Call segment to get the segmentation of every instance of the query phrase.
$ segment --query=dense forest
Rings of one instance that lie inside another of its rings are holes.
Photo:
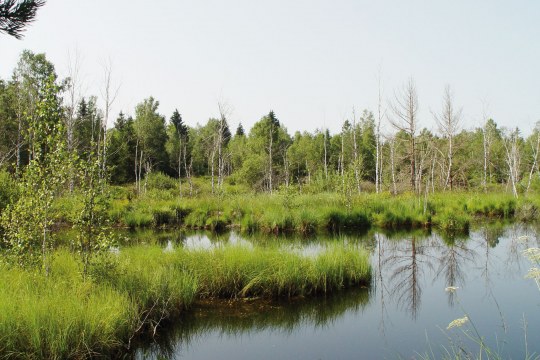
[[[240,123],[236,129],[230,127],[228,103],[216,104],[220,115],[194,127],[187,126],[177,109],[169,118],[159,112],[159,102],[152,97],[142,100],[135,108],[132,117],[120,111],[111,129],[105,125],[113,120],[109,110],[115,95],[110,83],[106,84],[103,98],[82,94],[76,76],[60,79],[54,65],[43,55],[24,50],[10,80],[0,80],[0,166],[17,175],[36,155],[34,131],[45,122],[40,106],[49,95],[55,97],[54,119],[46,120],[62,124],[63,141],[69,154],[86,160],[91,152],[101,156],[101,166],[108,171],[110,182],[114,184],[135,183],[138,191],[144,191],[146,175],[156,171],[180,179],[180,190],[187,194],[193,177],[208,176],[213,192],[222,189],[224,181],[245,185],[251,190],[271,192],[279,187],[293,185],[306,186],[316,191],[340,191],[346,188],[355,192],[369,191],[398,193],[411,190],[420,193],[424,190],[487,189],[494,185],[503,185],[516,196],[538,185],[538,156],[540,133],[537,128],[525,139],[519,129],[501,129],[493,119],[486,118],[483,127],[468,130],[448,86],[445,91],[440,112],[432,114],[438,129],[436,133],[421,127],[417,114],[419,102],[414,83],[411,79],[388,104],[380,101],[378,111],[363,110],[357,114],[353,108],[349,118],[342,121],[341,132],[332,135],[327,129],[289,134],[285,125],[272,110],[262,116],[248,132]],[[394,130],[392,134],[382,134],[380,130],[383,124]]]

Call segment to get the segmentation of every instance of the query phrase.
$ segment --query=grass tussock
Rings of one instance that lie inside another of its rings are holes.
[[[524,221],[536,221],[540,214],[540,195],[532,193],[517,199],[508,193],[444,192],[418,196],[407,192],[399,195],[364,193],[346,197],[339,193],[302,194],[289,190],[273,194],[227,193],[212,195],[205,192],[189,197],[185,192],[180,197],[180,191],[169,183],[161,185],[157,183],[138,198],[129,188],[116,188],[109,212],[110,220],[122,227],[138,228],[151,227],[157,228],[170,227],[180,227],[188,229],[205,229],[219,232],[227,228],[234,228],[246,233],[260,232],[270,234],[286,233],[309,234],[325,231],[334,232],[363,230],[373,227],[390,230],[415,229],[436,227],[443,231],[466,232],[472,222],[484,219],[516,219]],[[69,198],[59,198],[55,207],[55,216],[59,221],[68,222],[76,217],[79,202],[76,193]]]
[[[83,358],[119,347],[122,339],[126,339],[133,328],[137,312],[133,304],[127,296],[108,286],[101,286],[89,281],[84,281],[77,275],[76,262],[70,257],[63,254],[56,257],[51,277],[1,265],[0,271],[0,351],[3,357],[39,359],[46,358]]]
[[[0,272],[0,356],[16,358],[87,358],[98,354],[108,356],[127,346],[133,336],[144,331],[154,332],[161,321],[177,317],[197,299],[262,297],[269,298],[285,298],[325,293],[356,284],[368,284],[372,276],[367,252],[356,248],[334,244],[318,255],[310,257],[278,248],[223,246],[211,250],[177,249],[168,252],[158,246],[139,246],[122,249],[120,253],[96,262],[86,278],[82,277],[76,255],[60,250],[55,255],[49,276],[1,264]]]

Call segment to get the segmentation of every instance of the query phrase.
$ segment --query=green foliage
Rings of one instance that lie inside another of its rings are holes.
[[[103,258],[115,244],[115,242],[108,226],[109,224],[108,210],[110,205],[110,196],[107,190],[106,178],[101,167],[102,162],[100,157],[91,153],[89,156],[89,162],[84,161],[79,163],[80,169],[80,191],[82,195],[82,208],[73,226],[78,230],[74,248],[79,252],[83,266],[83,276],[87,275],[89,267],[96,256]]]
[[[14,180],[8,172],[4,170],[0,170],[0,216],[3,210],[10,204],[16,200],[18,194],[17,192],[17,188],[16,184]]]
[[[146,179],[147,185],[147,189],[150,190],[154,189],[161,190],[173,190],[178,189],[178,181],[171,177],[161,172],[154,172],[146,175]]]
[[[109,130],[108,137],[107,163],[110,170],[110,177],[112,182],[116,184],[123,184],[134,181],[134,170],[135,154],[136,140],[135,131],[133,125],[133,119],[130,117],[126,119],[123,113],[120,113],[116,121],[113,129]]]
[[[37,266],[42,267],[47,273],[49,266],[47,254],[52,244],[52,239],[49,233],[53,222],[51,211],[54,199],[65,184],[68,170],[69,156],[66,151],[64,130],[61,118],[61,111],[60,102],[58,97],[59,89],[54,82],[54,77],[50,77],[45,87],[43,97],[36,107],[36,116],[31,118],[27,137],[31,139],[33,157],[23,174],[19,182],[19,199],[5,210],[1,220],[4,231],[4,240],[9,252],[19,264]]]
[[[152,97],[150,97],[137,105],[135,111],[135,119],[133,123],[134,132],[139,145],[139,157],[142,151],[143,159],[143,164],[146,164],[147,168],[152,169],[162,170],[166,168],[168,164],[167,153],[165,150],[166,137],[165,118],[157,112],[160,103]]]
[[[114,357],[115,351],[125,347],[135,334],[148,330],[154,332],[162,320],[174,319],[197,299],[262,297],[271,298],[324,294],[357,284],[368,284],[372,278],[368,252],[335,243],[316,257],[308,257],[276,248],[249,248],[226,246],[208,250],[175,249],[167,252],[156,246],[140,246],[123,249],[117,254],[102,261],[95,261],[90,268],[90,277],[83,278],[79,270],[79,262],[72,254],[62,251],[55,253],[49,276],[0,263],[0,337],[0,354],[20,358],[87,358],[93,356]]]
[[[64,254],[59,254],[52,265],[51,276],[45,276],[0,264],[0,330],[0,355],[17,358],[84,358],[119,346],[122,339],[127,338],[132,330],[137,313],[128,296],[119,293],[109,287],[83,281],[79,275],[76,262]]]

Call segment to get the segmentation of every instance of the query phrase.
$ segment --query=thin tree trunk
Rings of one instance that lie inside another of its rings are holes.
[[[489,147],[487,131],[487,128],[485,124],[482,132],[483,134],[483,138],[484,158],[484,172],[483,183],[484,191],[487,192],[487,179],[488,165]]]
[[[284,161],[285,179],[285,184],[288,189],[289,186],[289,164],[287,156],[287,151],[285,151],[284,154]]]
[[[353,108],[353,138],[354,158],[354,167],[355,177],[357,188],[357,190],[359,194],[361,193],[360,182],[359,172],[358,165],[358,154],[356,136],[356,121],[355,112]]]
[[[325,178],[326,182],[328,179],[328,175],[327,156],[327,144],[326,131],[325,129],[323,134],[324,134],[323,138],[324,142],[324,162]]]
[[[397,193],[396,181],[395,174],[395,139],[390,140],[390,148],[391,168],[391,172],[393,188],[393,194],[396,195]]]
[[[344,134],[342,129],[341,138],[341,149],[340,160],[341,172],[342,184],[342,188],[345,189],[345,185],[344,168]]]
[[[182,197],[182,179],[181,175],[182,161],[182,141],[180,136],[179,145],[178,164],[178,172],[179,190],[179,196]]]
[[[139,140],[138,138],[136,142],[135,153],[134,164],[135,182],[135,186],[137,190],[138,194],[139,194],[139,184],[138,167],[138,150]]]
[[[380,73],[379,71],[378,84],[378,116],[376,128],[376,176],[375,181],[376,189],[376,193],[379,193],[381,190],[381,169],[380,164],[382,164],[381,158],[380,139],[380,126],[383,115],[382,112],[382,105],[381,88],[381,84]]]
[[[272,177],[273,169],[273,120],[271,120],[270,133],[269,157],[269,170],[268,174],[269,182],[269,189],[271,195],[273,191],[273,185],[272,181],[273,181]]]
[[[537,137],[536,146],[533,150],[534,154],[532,155],[534,156],[533,161],[529,175],[528,184],[527,183],[526,193],[528,193],[530,188],[532,178],[533,174],[534,171],[537,166],[537,161],[540,144],[540,129],[537,134]]]
[[[211,156],[211,189],[213,195],[215,191],[214,178],[214,172],[215,154],[215,147],[212,151]]]

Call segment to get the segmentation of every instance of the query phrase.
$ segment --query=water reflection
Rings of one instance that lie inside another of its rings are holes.
[[[179,323],[162,330],[157,342],[144,344],[134,356],[138,358],[200,358],[207,354],[205,343],[211,340],[215,347],[228,343],[260,341],[258,347],[264,347],[266,337],[270,336],[278,342],[290,338],[313,342],[313,351],[301,358],[326,357],[318,354],[322,351],[318,344],[332,341],[353,355],[335,357],[381,357],[381,351],[392,349],[390,357],[414,357],[417,352],[426,349],[425,336],[428,331],[431,342],[446,344],[447,337],[442,331],[451,320],[463,316],[462,306],[456,306],[456,295],[476,319],[479,333],[496,339],[490,344],[497,349],[500,339],[504,338],[504,357],[521,358],[523,341],[522,314],[529,312],[536,316],[538,311],[537,289],[523,278],[529,266],[520,253],[524,248],[540,245],[539,226],[535,225],[502,224],[494,223],[484,225],[474,230],[468,236],[424,231],[401,233],[387,233],[374,231],[358,236],[351,235],[299,237],[265,236],[256,235],[247,237],[233,232],[224,234],[167,232],[137,234],[138,243],[159,243],[168,252],[180,247],[191,248],[210,248],[231,244],[243,246],[278,246],[310,257],[324,250],[329,243],[338,242],[371,249],[374,274],[371,290],[350,290],[322,299],[310,299],[284,304],[263,303],[199,304]],[[529,321],[529,338],[536,336],[534,343],[540,344],[540,331],[540,323]],[[304,355],[307,349],[297,349],[290,343],[283,347]],[[447,286],[457,286],[461,289],[456,293],[443,291]],[[243,358],[261,357],[250,353]],[[296,357],[287,352],[287,357]],[[319,332],[307,330],[317,328]]]
[[[420,278],[424,276],[426,269],[431,269],[433,260],[428,251],[430,245],[427,239],[420,239],[414,236],[398,241],[388,241],[386,255],[382,263],[382,267],[381,271],[386,268],[390,269],[386,287],[389,289],[389,295],[394,298],[398,305],[403,308],[415,319],[421,303],[422,288]]]
[[[467,264],[473,264],[477,252],[469,247],[470,243],[469,238],[457,235],[453,235],[448,237],[443,237],[443,243],[439,243],[436,247],[437,252],[434,257],[439,265],[435,275],[435,279],[443,277],[445,281],[445,288],[453,286],[461,287],[465,284],[466,274],[463,267]],[[448,297],[448,304],[454,307],[456,292],[446,292]]]
[[[181,321],[166,328],[161,331],[155,342],[142,345],[133,356],[136,359],[152,359],[175,358],[191,345],[198,342],[210,334],[220,337],[239,337],[263,331],[280,333],[286,335],[292,333],[298,329],[308,327],[321,329],[330,328],[333,322],[348,312],[358,312],[363,310],[369,301],[369,290],[365,288],[355,288],[348,292],[329,297],[319,297],[307,299],[297,299],[287,303],[267,302],[259,300],[251,301],[217,302],[209,302],[199,303],[183,317]]]

